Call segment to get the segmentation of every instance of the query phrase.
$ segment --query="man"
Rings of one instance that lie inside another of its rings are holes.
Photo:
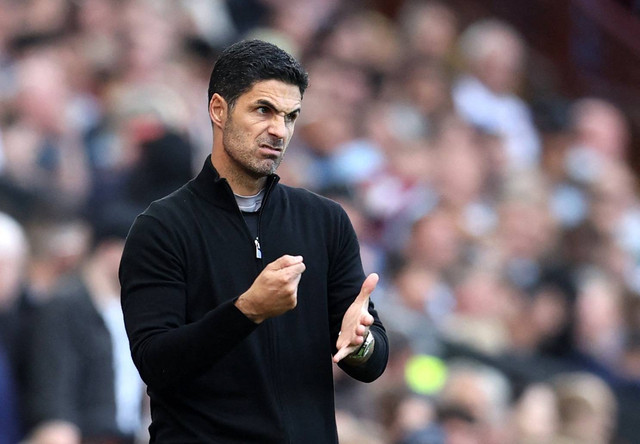
[[[24,411],[29,432],[29,444],[132,443],[142,427],[142,403],[144,395],[144,386],[131,359],[119,301],[118,269],[126,235],[132,220],[129,212],[124,213],[112,212],[94,223],[92,245],[78,272],[62,279],[50,300],[35,309],[24,351],[26,355]]]
[[[153,203],[135,222],[128,237],[120,268],[123,310],[133,358],[148,387],[152,407],[151,442],[213,443],[336,443],[331,353],[335,362],[352,377],[362,381],[373,381],[384,371],[388,355],[387,337],[369,297],[378,282],[375,273],[364,279],[356,236],[345,212],[336,203],[312,193],[279,184],[275,172],[291,139],[308,77],[297,61],[274,45],[259,41],[244,41],[225,49],[214,66],[209,87],[209,113],[213,128],[213,151],[198,176],[170,196]]]

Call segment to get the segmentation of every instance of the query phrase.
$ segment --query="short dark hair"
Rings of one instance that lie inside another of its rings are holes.
[[[222,51],[213,68],[210,79],[208,93],[209,102],[215,93],[220,94],[232,107],[238,97],[250,89],[255,83],[265,80],[278,80],[298,87],[302,96],[308,85],[308,75],[299,62],[286,52],[273,44],[259,40],[244,40],[231,45]]]

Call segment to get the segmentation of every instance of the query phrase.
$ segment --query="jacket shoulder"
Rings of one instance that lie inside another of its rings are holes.
[[[168,195],[152,202],[149,205],[141,215],[156,217],[163,215],[167,215],[180,210],[191,204],[193,200],[193,195],[187,184]]]

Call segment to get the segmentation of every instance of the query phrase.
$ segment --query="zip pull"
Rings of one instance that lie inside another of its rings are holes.
[[[258,237],[257,236],[254,240],[256,251],[256,258],[258,259],[262,259],[262,254],[260,245]]]

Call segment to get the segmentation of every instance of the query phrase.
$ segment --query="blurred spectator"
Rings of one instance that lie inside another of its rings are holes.
[[[77,274],[61,282],[52,299],[38,309],[34,317],[28,347],[28,362],[25,403],[27,420],[31,431],[30,442],[34,444],[45,443],[115,442],[130,443],[141,430],[143,386],[131,359],[119,301],[118,267],[126,235],[133,218],[130,213],[112,213],[95,226],[92,247]]]
[[[425,435],[429,435],[428,443],[441,443],[443,438],[436,423],[436,415],[435,406],[431,400],[423,396],[412,393],[405,387],[394,386],[379,394],[377,401],[379,405],[379,421],[384,427],[386,442],[393,444],[401,444],[420,443],[420,439]],[[439,438],[434,441],[434,437]]]
[[[440,63],[429,60],[415,59],[411,58],[401,75],[401,83],[395,86],[393,93],[400,97],[406,97],[407,101],[413,104],[426,120],[426,124],[430,127],[434,126],[441,119],[451,112],[453,107],[449,71]]]
[[[399,65],[402,53],[397,29],[391,21],[381,14],[372,10],[361,10],[345,8],[339,12],[332,23],[328,33],[324,38],[321,50],[325,56],[333,57],[344,62],[350,63],[376,76],[389,74]]]
[[[444,2],[413,0],[405,3],[401,12],[400,25],[406,36],[409,46],[408,54],[412,57],[422,58],[440,62],[451,63],[455,44],[458,36],[458,18],[456,12]]]
[[[413,225],[403,253],[406,258],[425,268],[437,273],[448,274],[460,263],[463,258],[464,239],[454,212],[447,206],[443,205],[435,208],[430,212],[418,219]]]
[[[536,172],[522,173],[508,177],[504,182],[497,206],[498,226],[495,235],[496,245],[492,245],[494,254],[496,253],[509,281],[520,289],[529,290],[537,285],[541,278],[544,264],[554,262],[553,255],[559,232],[550,212],[549,193],[546,177]]]
[[[495,202],[486,202],[489,197],[490,172],[489,165],[492,159],[484,151],[477,133],[468,125],[453,115],[448,115],[445,119],[441,120],[434,143],[436,164],[433,170],[434,186],[442,202],[454,212],[466,231],[475,236],[487,234],[495,220],[495,216],[492,212],[491,205]]]
[[[456,82],[453,89],[453,96],[456,109],[465,120],[487,132],[497,134],[502,138],[510,168],[520,169],[534,167],[539,163],[541,152],[540,141],[527,104],[518,97],[521,78],[526,65],[526,46],[518,32],[509,25],[494,18],[474,23],[462,33],[459,40],[461,56],[464,64],[464,73]]]
[[[616,243],[620,248],[636,257],[640,256],[640,201],[637,195],[637,182],[627,164],[602,162],[600,166],[600,173],[588,189],[591,199],[590,210],[588,214],[596,229]]]
[[[297,124],[297,131],[292,143],[296,146],[287,153],[287,162],[282,164],[283,173],[300,185],[310,187],[317,190],[329,189],[333,187],[360,183],[380,168],[385,158],[377,145],[366,139],[366,132],[361,127],[358,116],[361,107],[365,107],[373,94],[370,80],[364,70],[350,63],[332,58],[314,57],[307,64],[310,75],[316,79],[305,93],[306,112],[302,114]],[[342,85],[339,90],[335,88],[336,83]]]
[[[406,262],[395,271],[392,284],[386,291],[382,300],[377,305],[380,311],[387,330],[400,333],[408,339],[412,352],[417,353],[436,355],[441,354],[440,333],[437,327],[439,322],[446,317],[454,302],[449,288],[441,281],[437,272],[415,262]]]
[[[258,27],[247,34],[247,38],[260,38],[276,44],[295,56],[300,57],[305,50],[313,46],[315,37],[322,27],[333,22],[333,17],[340,4],[340,0],[265,0],[264,4],[270,7],[265,22],[266,28]]]
[[[436,423],[444,417],[439,416],[433,403],[423,397],[412,395],[404,398],[397,407],[396,416],[396,422],[397,432],[399,439],[393,442],[400,444],[411,444],[444,443],[446,432]],[[452,440],[451,434],[446,439]]]
[[[73,89],[65,66],[66,62],[61,52],[54,49],[44,47],[30,53],[16,63],[16,93],[14,103],[16,118],[4,132],[5,167],[4,174],[14,183],[23,189],[42,194],[64,208],[76,208],[82,203],[88,188],[85,157],[83,152],[81,138],[82,122],[76,119],[74,107],[82,107],[81,96],[82,92]],[[91,118],[91,112],[87,109],[78,109],[84,119]]]
[[[524,331],[527,336],[518,338],[517,345],[524,350],[546,356],[560,357],[569,355],[573,349],[573,333],[576,292],[575,283],[569,269],[558,268],[544,271],[542,278],[536,287],[531,291],[530,296],[525,302],[516,320],[520,325],[520,332]]]
[[[557,398],[559,418],[559,432],[552,442],[560,444],[601,444],[610,443],[614,437],[614,427],[617,404],[612,392],[602,380],[595,376],[587,373],[568,373],[558,375],[553,381],[553,387]]]
[[[567,169],[577,181],[581,175],[594,173],[593,169],[598,167],[598,159],[611,159],[622,161],[626,159],[630,137],[628,123],[621,111],[613,104],[602,99],[592,98],[585,98],[577,101],[571,106],[570,115],[570,123],[573,134],[573,142],[567,158]]]
[[[41,218],[29,224],[27,233],[30,243],[30,256],[28,264],[28,278],[25,284],[23,303],[34,308],[50,299],[55,288],[59,284],[60,280],[75,272],[86,254],[89,244],[90,229],[84,221],[78,218],[68,220],[63,217],[52,216],[47,218]]]
[[[550,384],[544,383],[536,383],[527,387],[518,399],[514,408],[514,434],[516,442],[523,444],[530,444],[549,443],[556,442],[553,438],[557,435],[559,424],[559,417],[556,394]]]
[[[20,440],[22,433],[19,412],[19,400],[20,388],[17,384],[21,361],[21,336],[25,327],[22,322],[19,304],[19,300],[25,276],[28,250],[27,240],[23,229],[14,219],[4,213],[0,213],[0,406],[0,443],[17,444]]]
[[[339,432],[338,434],[339,442],[343,444],[358,444],[364,442],[371,444],[385,444],[385,441],[381,435],[381,431],[377,424],[361,420],[344,411],[336,411],[336,421]]]
[[[364,122],[367,139],[383,156],[374,171],[358,184],[357,191],[363,202],[367,213],[381,225],[381,242],[387,250],[394,251],[401,249],[407,240],[412,224],[419,218],[430,211],[437,202],[437,197],[432,188],[431,179],[434,167],[433,154],[429,144],[427,123],[415,107],[402,102],[382,100],[374,103],[364,117]]]
[[[140,158],[128,173],[128,179],[125,186],[124,199],[138,206],[141,212],[150,202],[165,196],[176,190],[193,177],[192,164],[192,149],[187,139],[173,132],[167,131],[161,133],[156,137],[143,141],[140,147]]]
[[[447,443],[469,443],[496,444],[510,441],[508,433],[509,408],[512,393],[506,376],[499,371],[473,361],[461,360],[451,362],[448,367],[448,376],[447,381],[439,396],[440,423],[447,438]]]
[[[554,215],[563,226],[570,227],[576,226],[588,217],[589,207],[589,188],[596,182],[603,180],[607,170],[622,169],[627,154],[630,137],[628,124],[618,108],[605,100],[592,98],[583,98],[572,104],[569,111],[569,140],[567,146],[561,149],[561,176],[554,190]],[[624,173],[628,178],[628,171]]]
[[[446,316],[442,324],[443,335],[451,341],[464,344],[489,355],[495,355],[506,352],[511,346],[511,338],[509,332],[509,325],[515,305],[513,299],[519,297],[496,270],[478,265],[460,271],[453,285],[453,291],[455,299],[455,306],[450,315]]]
[[[377,270],[383,270],[386,266],[386,251],[378,244],[378,233],[376,228],[359,203],[352,195],[349,190],[330,190],[325,191],[325,196],[337,201],[345,210],[351,222],[358,237],[360,248],[361,259],[365,273],[371,273]],[[378,282],[380,287],[384,286],[385,282]]]
[[[575,344],[578,350],[585,355],[610,368],[615,368],[621,359],[625,333],[625,327],[623,315],[624,305],[624,293],[620,285],[598,270],[585,273],[578,282],[574,335]]]

